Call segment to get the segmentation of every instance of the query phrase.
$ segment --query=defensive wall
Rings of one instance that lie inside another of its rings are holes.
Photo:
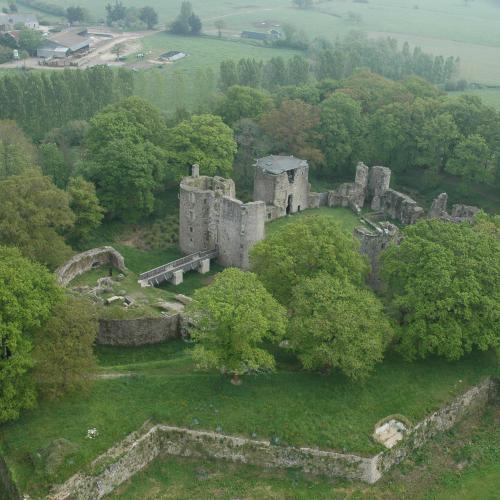
[[[74,475],[65,483],[55,488],[47,498],[51,500],[92,500],[101,498],[158,458],[170,455],[184,457],[207,458],[254,465],[266,468],[297,469],[307,474],[324,476],[332,478],[344,478],[363,481],[370,484],[377,482],[392,466],[399,463],[434,436],[453,427],[458,421],[471,411],[479,411],[496,396],[498,384],[496,380],[487,378],[409,429],[402,440],[393,447],[370,457],[302,447],[279,446],[267,441],[227,435],[215,432],[194,430],[165,425],[146,424],[95,460],[86,471]]]

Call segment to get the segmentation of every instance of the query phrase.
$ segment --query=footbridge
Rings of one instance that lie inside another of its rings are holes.
[[[219,252],[216,249],[194,253],[161,266],[141,274],[138,281],[143,287],[148,286],[156,286],[165,281],[169,281],[175,285],[180,285],[183,281],[183,276],[185,272],[196,270],[200,273],[204,274],[210,271],[210,260],[217,257]]]

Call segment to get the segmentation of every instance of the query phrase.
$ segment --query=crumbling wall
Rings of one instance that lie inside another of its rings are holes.
[[[419,219],[424,216],[424,211],[422,207],[418,206],[417,202],[408,196],[392,189],[388,189],[380,196],[380,202],[381,210],[387,215],[393,219],[397,220],[406,225],[414,224]]]
[[[360,242],[360,252],[368,257],[370,264],[370,272],[368,277],[368,281],[371,286],[376,289],[380,289],[381,284],[379,276],[379,261],[380,255],[388,246],[397,242],[399,237],[399,231],[397,226],[387,222],[383,222],[370,229],[363,227],[357,227],[354,231],[354,235]]]
[[[201,177],[185,177],[180,186],[179,239],[180,247],[182,252],[187,255],[200,251],[209,250],[215,247],[216,230],[218,213],[218,206],[221,197],[226,196],[235,197],[235,186],[232,180],[219,177],[199,176]]]
[[[350,208],[357,212],[364,206],[367,191],[369,175],[369,168],[362,163],[358,163],[356,170],[355,183],[344,183],[334,190],[328,192],[328,206],[333,207],[343,207]]]
[[[371,209],[377,211],[382,208],[381,199],[382,195],[389,189],[391,177],[391,169],[381,166],[372,166],[369,173],[368,188],[371,200]]]
[[[78,276],[96,267],[106,265],[110,265],[124,273],[126,270],[123,256],[113,248],[109,246],[103,247],[92,249],[74,256],[62,266],[58,268],[55,272],[58,281],[60,285],[65,286]]]
[[[254,190],[253,199],[256,201],[262,201],[266,204],[278,208],[268,212],[273,219],[287,215],[287,207],[291,199],[290,209],[289,213],[295,213],[309,208],[309,182],[308,178],[309,168],[307,164],[288,172],[284,172],[277,174],[265,171],[260,168],[256,168],[254,180]]]
[[[480,210],[478,207],[461,204],[457,204],[453,205],[451,214],[447,213],[448,195],[445,193],[441,193],[438,197],[434,199],[428,214],[428,218],[436,218],[451,222],[473,222],[475,216]]]
[[[206,431],[200,431],[164,425],[146,425],[138,431],[133,433],[99,457],[90,466],[87,472],[74,475],[65,483],[55,488],[47,498],[51,500],[97,500],[110,492],[162,455],[218,459],[270,468],[297,469],[309,474],[321,475],[333,478],[339,477],[364,481],[371,484],[379,480],[387,470],[404,459],[415,449],[421,446],[438,433],[449,429],[470,410],[483,408],[497,393],[497,382],[489,377],[410,429],[402,440],[392,448],[372,457],[366,457],[302,447],[276,446],[267,441],[255,440]]]
[[[120,346],[135,346],[155,344],[178,338],[181,336],[180,321],[180,314],[175,314],[170,316],[154,317],[149,317],[134,319],[122,319],[118,320],[104,319],[99,319],[99,328],[96,343],[101,345]]]
[[[218,262],[225,267],[237,267],[243,269],[249,269],[249,252],[254,245],[265,237],[266,206],[262,201],[244,204],[240,200],[224,197],[221,198],[220,217],[218,227]]]

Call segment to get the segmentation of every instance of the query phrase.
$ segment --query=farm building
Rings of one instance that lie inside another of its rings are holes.
[[[160,57],[160,59],[165,61],[172,62],[179,60],[187,56],[187,54],[183,52],[177,51],[172,51],[164,53]]]
[[[0,13],[0,31],[8,31],[13,30],[17,26],[21,25],[26,28],[35,29],[39,29],[39,24],[38,20],[35,15],[29,14],[16,14],[14,13],[10,14]]]
[[[279,31],[273,29],[269,32],[244,31],[241,33],[241,37],[244,38],[263,41],[270,40],[277,40],[282,37]]]
[[[44,40],[37,50],[37,56],[43,58],[63,58],[74,53],[87,51],[90,46],[90,40],[86,34],[86,30],[79,33],[71,31],[65,31],[51,36]]]

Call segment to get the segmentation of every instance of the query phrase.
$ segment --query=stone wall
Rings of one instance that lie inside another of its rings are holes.
[[[180,186],[179,241],[182,252],[187,255],[200,251],[209,250],[216,246],[216,230],[218,214],[218,204],[223,196],[235,197],[235,185],[231,179],[224,179],[220,177],[195,176],[183,178]]]
[[[286,216],[289,200],[291,200],[289,213],[294,213],[305,210],[309,207],[309,178],[308,180],[309,167],[306,162],[301,162],[304,164],[292,170],[279,173],[272,173],[258,167],[258,165],[255,171],[253,200],[258,201],[262,201],[267,205],[277,208],[267,212],[274,218]]]
[[[65,286],[78,276],[96,267],[106,265],[110,265],[118,269],[123,272],[126,270],[123,256],[112,247],[107,246],[89,250],[74,256],[62,266],[57,269],[55,273],[58,281],[60,285]]]
[[[218,262],[225,267],[237,267],[243,269],[249,269],[250,265],[249,260],[249,252],[254,245],[265,237],[266,204],[262,201],[249,203],[245,204],[238,200],[225,197],[221,200],[220,218],[218,226],[218,232],[217,245],[219,253],[218,258]]]
[[[359,211],[364,205],[367,192],[369,177],[369,168],[362,163],[358,163],[356,170],[356,174],[354,183],[343,183],[336,189],[328,192],[328,206],[333,207],[343,207],[350,208],[355,211]]]
[[[354,235],[360,242],[360,250],[362,254],[368,257],[371,269],[368,277],[368,281],[371,286],[376,289],[380,289],[379,266],[379,258],[381,253],[390,245],[397,242],[399,233],[397,226],[387,222],[383,222],[371,229],[360,227],[355,228]]]
[[[418,206],[417,202],[408,196],[392,189],[388,189],[380,196],[380,207],[383,212],[394,220],[397,220],[406,225],[414,224],[419,219],[424,216],[424,211],[422,207]]]
[[[412,453],[412,451],[422,446],[430,439],[439,433],[448,430],[454,426],[460,419],[473,410],[482,408],[491,400],[495,397],[498,391],[498,381],[492,378],[488,378],[483,381],[455,399],[452,403],[432,414],[417,424],[406,434],[404,439],[395,447],[380,454],[377,458],[378,462],[377,469],[381,475],[393,466],[399,463]]]
[[[473,222],[475,216],[480,210],[478,207],[461,204],[453,204],[451,214],[447,213],[448,195],[445,193],[441,193],[438,197],[434,199],[428,214],[428,218],[436,218],[451,222]]]
[[[172,339],[180,338],[180,314],[174,314],[176,315],[153,318],[128,319],[121,320],[99,319],[99,329],[96,342],[101,345],[124,346],[136,346],[160,343]]]
[[[163,425],[151,426],[147,424],[94,461],[90,467],[90,472],[76,474],[61,486],[56,487],[48,498],[52,500],[92,500],[101,498],[160,456],[165,455],[218,459],[270,468],[296,468],[308,474],[317,474],[329,477],[340,477],[364,481],[373,484],[391,467],[404,459],[412,450],[421,446],[438,433],[450,428],[469,411],[482,407],[497,393],[496,381],[488,378],[458,397],[450,404],[426,418],[412,428],[396,446],[373,457],[364,457],[309,448],[277,446],[268,442],[204,431],[199,431]]]

